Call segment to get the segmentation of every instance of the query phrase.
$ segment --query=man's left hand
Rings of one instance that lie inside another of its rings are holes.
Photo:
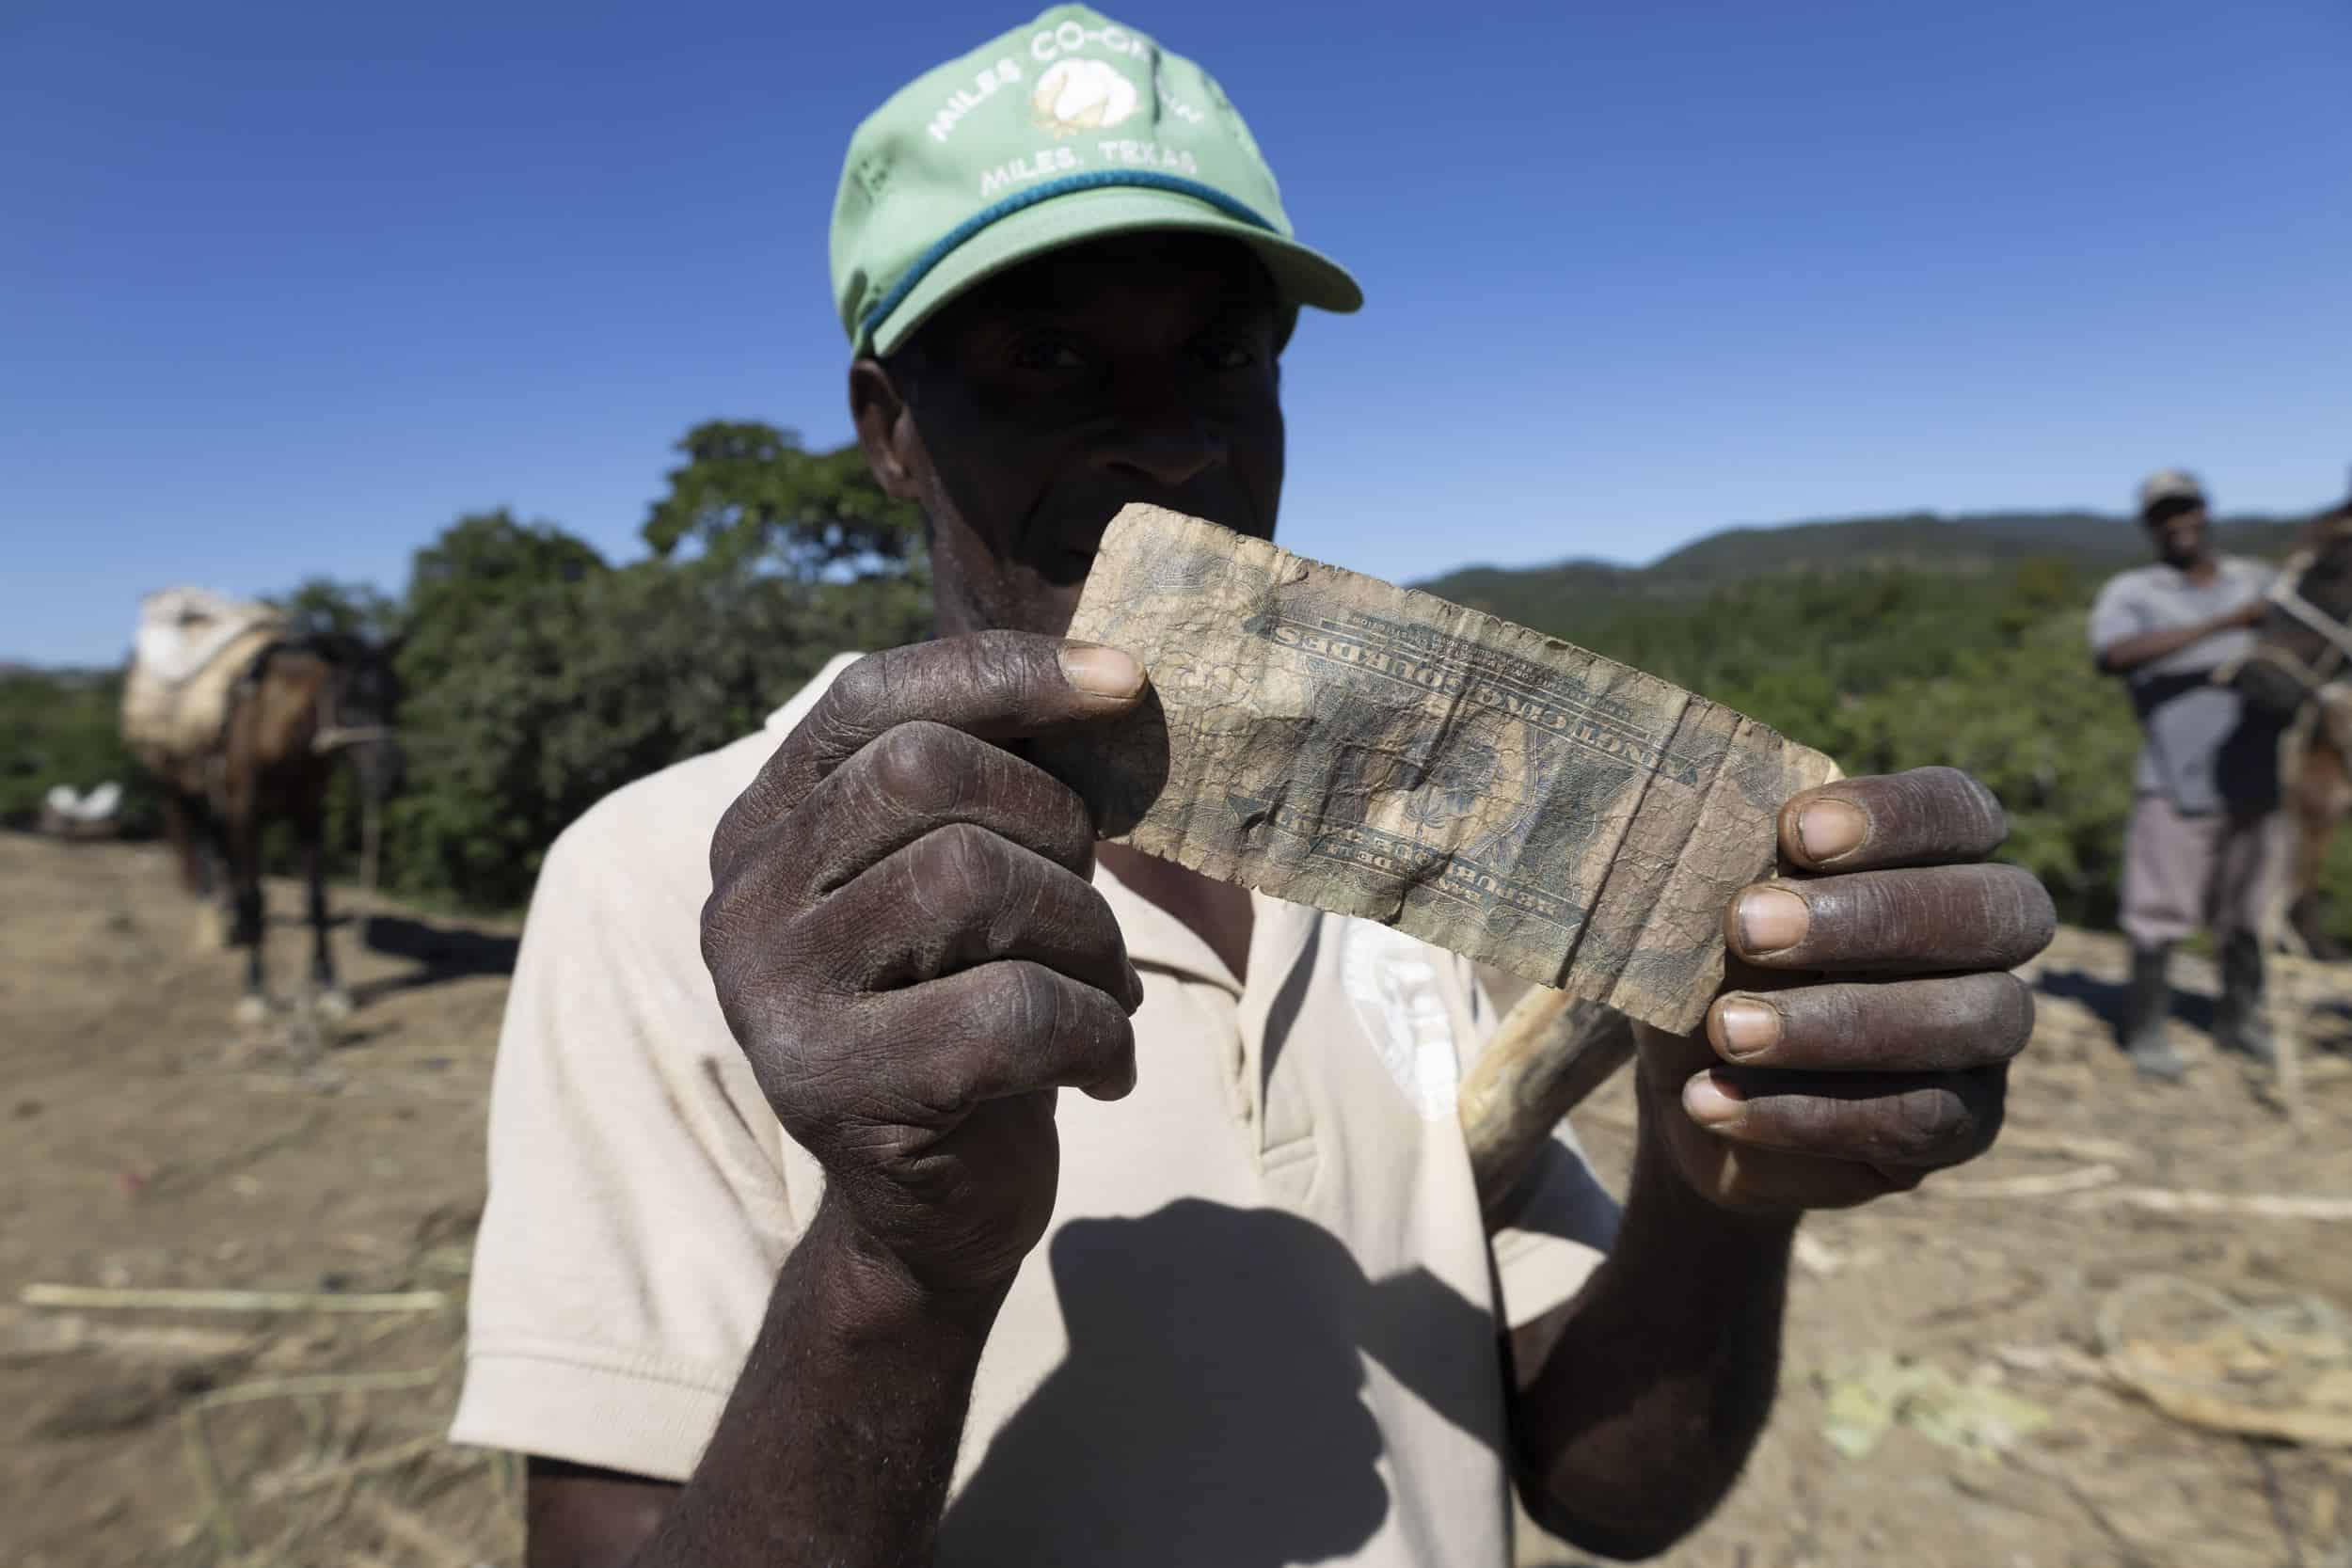
[[[1741,889],[1725,912],[1730,972],[1700,1035],[1685,1037],[1640,1028],[1645,1108],[1683,1177],[1700,1195],[1727,1209],[1764,1212],[1845,1207],[1917,1185],[1929,1172],[1974,1158],[1990,1145],[2002,1121],[2008,1064],[2029,1038],[2034,1009],[2027,988],[2007,972],[2041,952],[2054,935],[2055,911],[2042,884],[2023,869],[1984,861],[2006,836],[2006,816],[1991,793],[1965,773],[1942,768],[1837,782],[1792,797],[1778,817],[1781,854],[1799,873]]]

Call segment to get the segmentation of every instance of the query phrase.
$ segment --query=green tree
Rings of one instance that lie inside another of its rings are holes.
[[[645,774],[747,736],[834,652],[903,643],[924,635],[929,616],[922,559],[903,520],[869,539],[893,542],[897,554],[843,546],[852,535],[809,524],[805,535],[753,508],[711,528],[703,548],[612,568],[584,542],[548,523],[521,524],[505,511],[466,515],[417,555],[405,610],[403,734],[408,750],[408,786],[389,818],[394,885],[478,906],[510,907],[525,900],[545,850],[566,825],[606,794]],[[868,504],[880,492],[837,463],[754,440],[691,476],[674,478],[672,497],[701,496],[707,517],[724,512],[709,499],[726,486],[758,489],[762,482],[746,451],[765,451],[806,501],[838,517]],[[735,547],[754,531],[768,541],[757,548]]]
[[[2097,674],[2084,648],[2077,614],[2047,618],[2010,647],[1968,652],[1939,677],[1901,679],[1859,701],[1847,719],[1837,753],[1851,772],[1883,772],[1942,762],[1972,772],[1998,795],[2010,814],[2011,832],[2002,855],[2043,879],[2063,919],[2079,924],[2109,926],[2115,918],[2125,820],[2130,809],[2138,732],[2120,684]]]
[[[410,784],[393,816],[403,885],[487,907],[515,906],[526,897],[546,848],[564,827],[606,794],[650,772],[756,732],[762,720],[837,650],[907,640],[919,632],[919,605],[880,584],[823,585],[813,594],[783,579],[683,569],[654,562],[536,586],[505,597],[499,613],[473,618],[440,643],[448,672],[410,692],[404,727],[410,739]]]
[[[404,607],[407,640],[398,658],[407,785],[389,812],[390,879],[404,889],[490,907],[516,903],[527,891],[539,856],[569,816],[555,815],[571,793],[545,772],[539,741],[568,648],[579,638],[579,594],[612,570],[591,545],[546,521],[525,523],[501,509],[464,515],[415,555]]]
[[[922,555],[922,523],[916,508],[889,499],[871,476],[861,451],[854,444],[828,452],[808,452],[795,433],[759,422],[712,420],[693,427],[676,445],[688,461],[668,474],[669,493],[654,503],[641,533],[658,560],[669,561],[691,546],[706,562],[724,570],[771,570],[808,583],[841,575],[885,575],[905,569]]]
[[[297,635],[333,634],[358,637],[380,644],[397,634],[401,616],[401,604],[371,583],[340,581],[325,577],[311,577],[285,594],[272,596],[269,601],[287,614]]]
[[[406,640],[399,659],[399,674],[411,700],[436,689],[460,671],[468,638],[485,623],[509,615],[547,594],[610,570],[600,554],[589,544],[545,520],[522,523],[504,508],[464,515],[414,555],[401,616]]]

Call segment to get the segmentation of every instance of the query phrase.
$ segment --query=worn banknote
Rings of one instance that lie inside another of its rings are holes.
[[[1069,634],[1133,652],[1151,673],[1149,700],[1116,725],[1046,747],[1041,758],[1089,800],[1106,832],[1144,851],[1290,901],[1386,923],[1419,938],[1678,1032],[1696,1027],[1723,974],[1723,913],[1734,891],[1774,867],[1776,811],[1789,795],[1836,776],[1829,759],[1738,713],[1624,665],[1493,616],[1327,565],[1165,509],[1130,505],[1108,529]]]

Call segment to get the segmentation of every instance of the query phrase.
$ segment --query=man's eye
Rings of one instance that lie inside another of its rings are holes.
[[[1250,343],[1240,339],[1207,343],[1200,350],[1202,362],[1206,368],[1217,371],[1235,371],[1248,368],[1257,361],[1256,351]]]
[[[1083,368],[1086,358],[1068,339],[1040,338],[1025,341],[1015,349],[1014,361],[1019,368],[1029,370],[1060,370]]]

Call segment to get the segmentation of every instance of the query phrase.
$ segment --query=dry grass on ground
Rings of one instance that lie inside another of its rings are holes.
[[[365,951],[345,932],[347,975],[363,1005],[313,1066],[296,1064],[304,1021],[285,1014],[256,1036],[230,1024],[236,971],[217,949],[201,950],[160,850],[0,837],[0,1049],[9,1071],[0,1158],[0,1560],[27,1568],[91,1564],[346,1563],[437,1568],[516,1560],[520,1528],[513,1467],[437,1441],[453,1399],[469,1242],[481,1200],[482,1109],[513,932],[493,926],[388,913]],[[2179,1034],[2195,1070],[2179,1089],[2136,1083],[2096,1015],[2119,995],[2123,956],[2114,940],[2070,931],[2039,968],[2042,1024],[2014,1080],[2010,1131],[1993,1158],[1915,1196],[1807,1223],[1778,1417],[1739,1494],[1668,1561],[1688,1568],[2100,1568],[2135,1564],[2234,1568],[2352,1566],[2352,1449],[2250,1436],[2160,1412],[2145,1391],[2224,1424],[2299,1405],[2324,1439],[2352,1418],[2352,1356],[2340,1315],[2352,1302],[2352,1228],[2342,1211],[2250,1212],[2249,1195],[2352,1196],[2352,1066],[2335,1051],[2352,1032],[2352,985],[2313,970],[2296,976],[2312,1026],[2300,1127],[2281,1117],[2265,1079],[2211,1053],[2195,996]],[[174,1289],[406,1297],[362,1311],[28,1307],[20,1292],[40,1281],[119,1291]],[[1622,1164],[1631,1127],[1622,1082],[1579,1114],[1586,1140],[1605,1167]],[[291,888],[274,888],[276,972],[290,987],[301,950]],[[1577,1560],[1531,1539],[1527,1562]]]

